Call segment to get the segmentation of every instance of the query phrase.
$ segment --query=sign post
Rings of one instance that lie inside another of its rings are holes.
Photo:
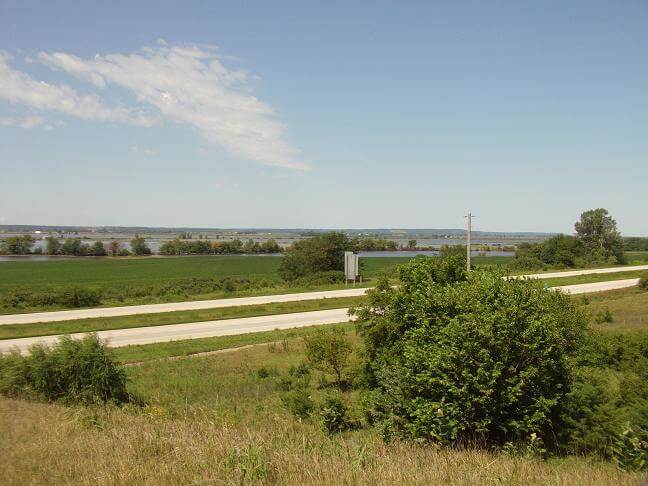
[[[348,286],[348,281],[353,281],[354,286],[357,279],[359,275],[359,264],[358,255],[348,251],[344,253],[345,276],[345,286]]]

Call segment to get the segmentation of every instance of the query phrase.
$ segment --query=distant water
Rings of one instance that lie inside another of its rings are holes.
[[[418,256],[438,256],[439,251],[420,250],[422,251],[386,251],[364,252],[359,252],[359,256],[363,258],[390,257],[412,258]],[[22,256],[0,255],[0,263],[4,262],[19,261],[31,261],[36,262],[53,261],[78,258],[76,257],[37,255],[26,255]],[[514,256],[514,252],[495,251],[485,252],[474,250],[472,252],[472,256],[484,256],[488,257],[501,256]],[[251,256],[258,256],[277,257],[282,254],[264,254],[262,255],[248,255]],[[81,257],[84,258],[97,258],[95,257]],[[212,255],[218,257],[223,255]]]
[[[407,257],[412,258],[418,256],[438,256],[440,252],[436,251],[423,250],[417,251],[411,251],[386,251],[364,252],[359,252],[359,256],[368,258],[377,257]],[[514,256],[515,252],[496,251],[482,252],[484,251],[473,250],[471,253],[472,256],[484,256],[488,257],[501,256]]]

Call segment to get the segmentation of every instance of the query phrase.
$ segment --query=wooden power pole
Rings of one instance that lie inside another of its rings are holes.
[[[471,212],[468,212],[467,219],[467,251],[466,249],[467,257],[467,271],[470,272],[471,270],[471,251],[472,229],[472,219],[473,217]]]

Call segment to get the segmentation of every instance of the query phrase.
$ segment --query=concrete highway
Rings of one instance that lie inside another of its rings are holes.
[[[71,310],[65,311],[44,312],[6,315],[0,315],[0,325],[45,322],[54,322],[70,320],[103,317],[116,317],[121,316],[207,309],[276,303],[331,298],[360,296],[365,294],[367,288],[350,288],[348,289],[273,295],[182,302],[128,306]]]
[[[590,269],[567,271],[563,271],[547,273],[532,274],[519,276],[518,278],[522,277],[536,279],[543,279],[579,276],[584,275],[601,274],[605,274],[623,272],[648,270],[648,265],[641,265],[637,266],[616,267],[608,268]]]
[[[84,309],[5,315],[0,315],[0,325],[33,323],[38,322],[54,322],[78,319],[146,314],[219,308],[274,303],[330,298],[360,296],[366,292],[367,288],[350,288],[339,290],[285,294],[210,300],[128,306]],[[542,279],[565,277],[602,273],[606,274],[619,272],[648,270],[648,265],[621,267],[569,271],[538,274],[523,275],[515,278],[525,277]]]
[[[335,309],[328,310],[234,319],[159,326],[123,329],[119,330],[100,331],[96,334],[102,339],[107,340],[107,344],[111,347],[116,347],[182,340],[242,334],[255,332],[294,328],[316,325],[339,323],[349,321],[348,309]],[[5,340],[0,340],[0,354],[17,348],[24,353],[32,345],[36,343],[51,344],[57,342],[59,335]],[[74,338],[82,338],[86,333],[70,334]]]
[[[350,320],[347,314],[348,309],[334,309],[328,310],[255,317],[159,326],[155,326],[96,332],[100,338],[107,340],[109,346],[114,347],[189,339],[242,334],[277,329],[283,329],[343,322]],[[639,279],[626,279],[624,280],[602,282],[556,287],[554,289],[573,294],[598,292],[624,288],[637,285]],[[56,342],[59,336],[49,336],[0,340],[0,353],[16,348],[24,353],[32,344],[39,343],[50,344]],[[82,337],[85,333],[75,333],[72,337]]]

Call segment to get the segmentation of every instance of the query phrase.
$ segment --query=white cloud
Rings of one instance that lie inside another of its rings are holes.
[[[0,52],[0,98],[16,104],[25,105],[32,109],[57,112],[87,120],[95,120],[125,123],[141,126],[151,126],[156,120],[140,112],[127,109],[123,107],[107,107],[94,95],[81,95],[67,85],[57,85],[35,80],[27,74],[12,68],[9,64],[10,58],[6,53]]]
[[[13,126],[27,129],[36,127],[44,125],[46,123],[46,119],[44,117],[35,115],[31,115],[23,117],[8,117],[0,118],[0,126]]]
[[[99,89],[114,84],[132,91],[139,102],[148,104],[158,109],[167,120],[195,127],[207,141],[220,145],[233,155],[269,165],[299,169],[308,168],[297,160],[299,151],[291,147],[283,140],[284,126],[273,118],[273,108],[253,96],[248,73],[227,69],[220,61],[213,46],[171,46],[163,41],[158,41],[157,46],[144,48],[139,53],[98,55],[90,59],[83,59],[67,53],[39,53],[38,59],[49,67],[66,72],[91,83]]]

